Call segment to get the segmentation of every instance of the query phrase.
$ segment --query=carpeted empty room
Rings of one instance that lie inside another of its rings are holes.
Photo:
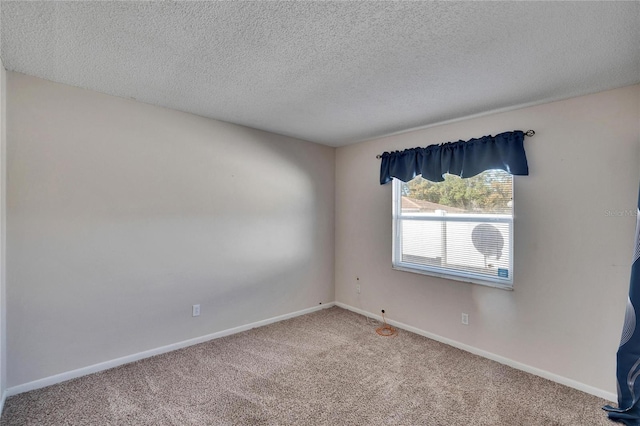
[[[0,0],[0,426],[113,425],[395,425],[406,426],[597,425],[615,422],[640,426],[640,206],[638,196],[640,177],[640,1],[546,2],[520,1],[92,1]]]
[[[112,424],[117,425],[322,425],[334,424],[367,425],[609,425],[600,407],[607,401],[403,330],[392,338],[376,334],[377,321],[337,307],[327,309],[151,358],[9,398],[0,425]]]

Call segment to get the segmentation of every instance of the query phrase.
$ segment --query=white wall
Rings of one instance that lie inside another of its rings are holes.
[[[336,155],[336,301],[377,314],[384,308],[389,318],[473,347],[615,394],[615,356],[621,331],[628,288],[635,223],[634,216],[615,216],[619,211],[635,210],[640,174],[640,86],[633,86],[582,97],[449,124],[338,148]],[[517,129],[534,129],[537,135],[525,141],[531,176],[515,178],[514,292],[391,270],[391,185],[379,186],[379,161],[374,157],[382,152],[482,136]],[[470,326],[461,325],[461,312],[469,313]],[[359,296],[355,290],[357,276],[362,289]]]
[[[50,82],[8,72],[7,150],[8,166],[7,209],[7,343],[8,387],[195,337],[333,301],[335,149]],[[191,318],[191,304],[201,304],[202,316]]]

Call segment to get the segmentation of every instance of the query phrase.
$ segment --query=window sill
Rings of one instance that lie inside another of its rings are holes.
[[[463,282],[495,288],[508,291],[514,291],[512,283],[504,283],[490,281],[486,281],[481,279],[475,279],[471,277],[460,276],[423,269],[416,268],[411,266],[396,265],[392,263],[392,269],[400,271],[436,277],[444,279]]]

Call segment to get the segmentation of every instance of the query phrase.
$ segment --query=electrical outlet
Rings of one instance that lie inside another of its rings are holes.
[[[360,284],[357,284],[356,286],[356,290],[359,295],[361,292],[361,288]]]
[[[198,304],[194,305],[192,305],[192,316],[195,317],[200,315],[200,305]]]
[[[462,324],[467,325],[469,324],[469,317],[467,313],[462,313],[461,318],[461,320]]]

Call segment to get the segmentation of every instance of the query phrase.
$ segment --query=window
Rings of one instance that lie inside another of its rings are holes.
[[[445,181],[436,183],[428,181],[419,176],[406,183],[395,178],[393,184],[393,268],[402,270],[498,287],[512,289],[513,280],[513,176],[503,170],[489,170],[471,178],[463,179],[457,176],[445,174]]]

